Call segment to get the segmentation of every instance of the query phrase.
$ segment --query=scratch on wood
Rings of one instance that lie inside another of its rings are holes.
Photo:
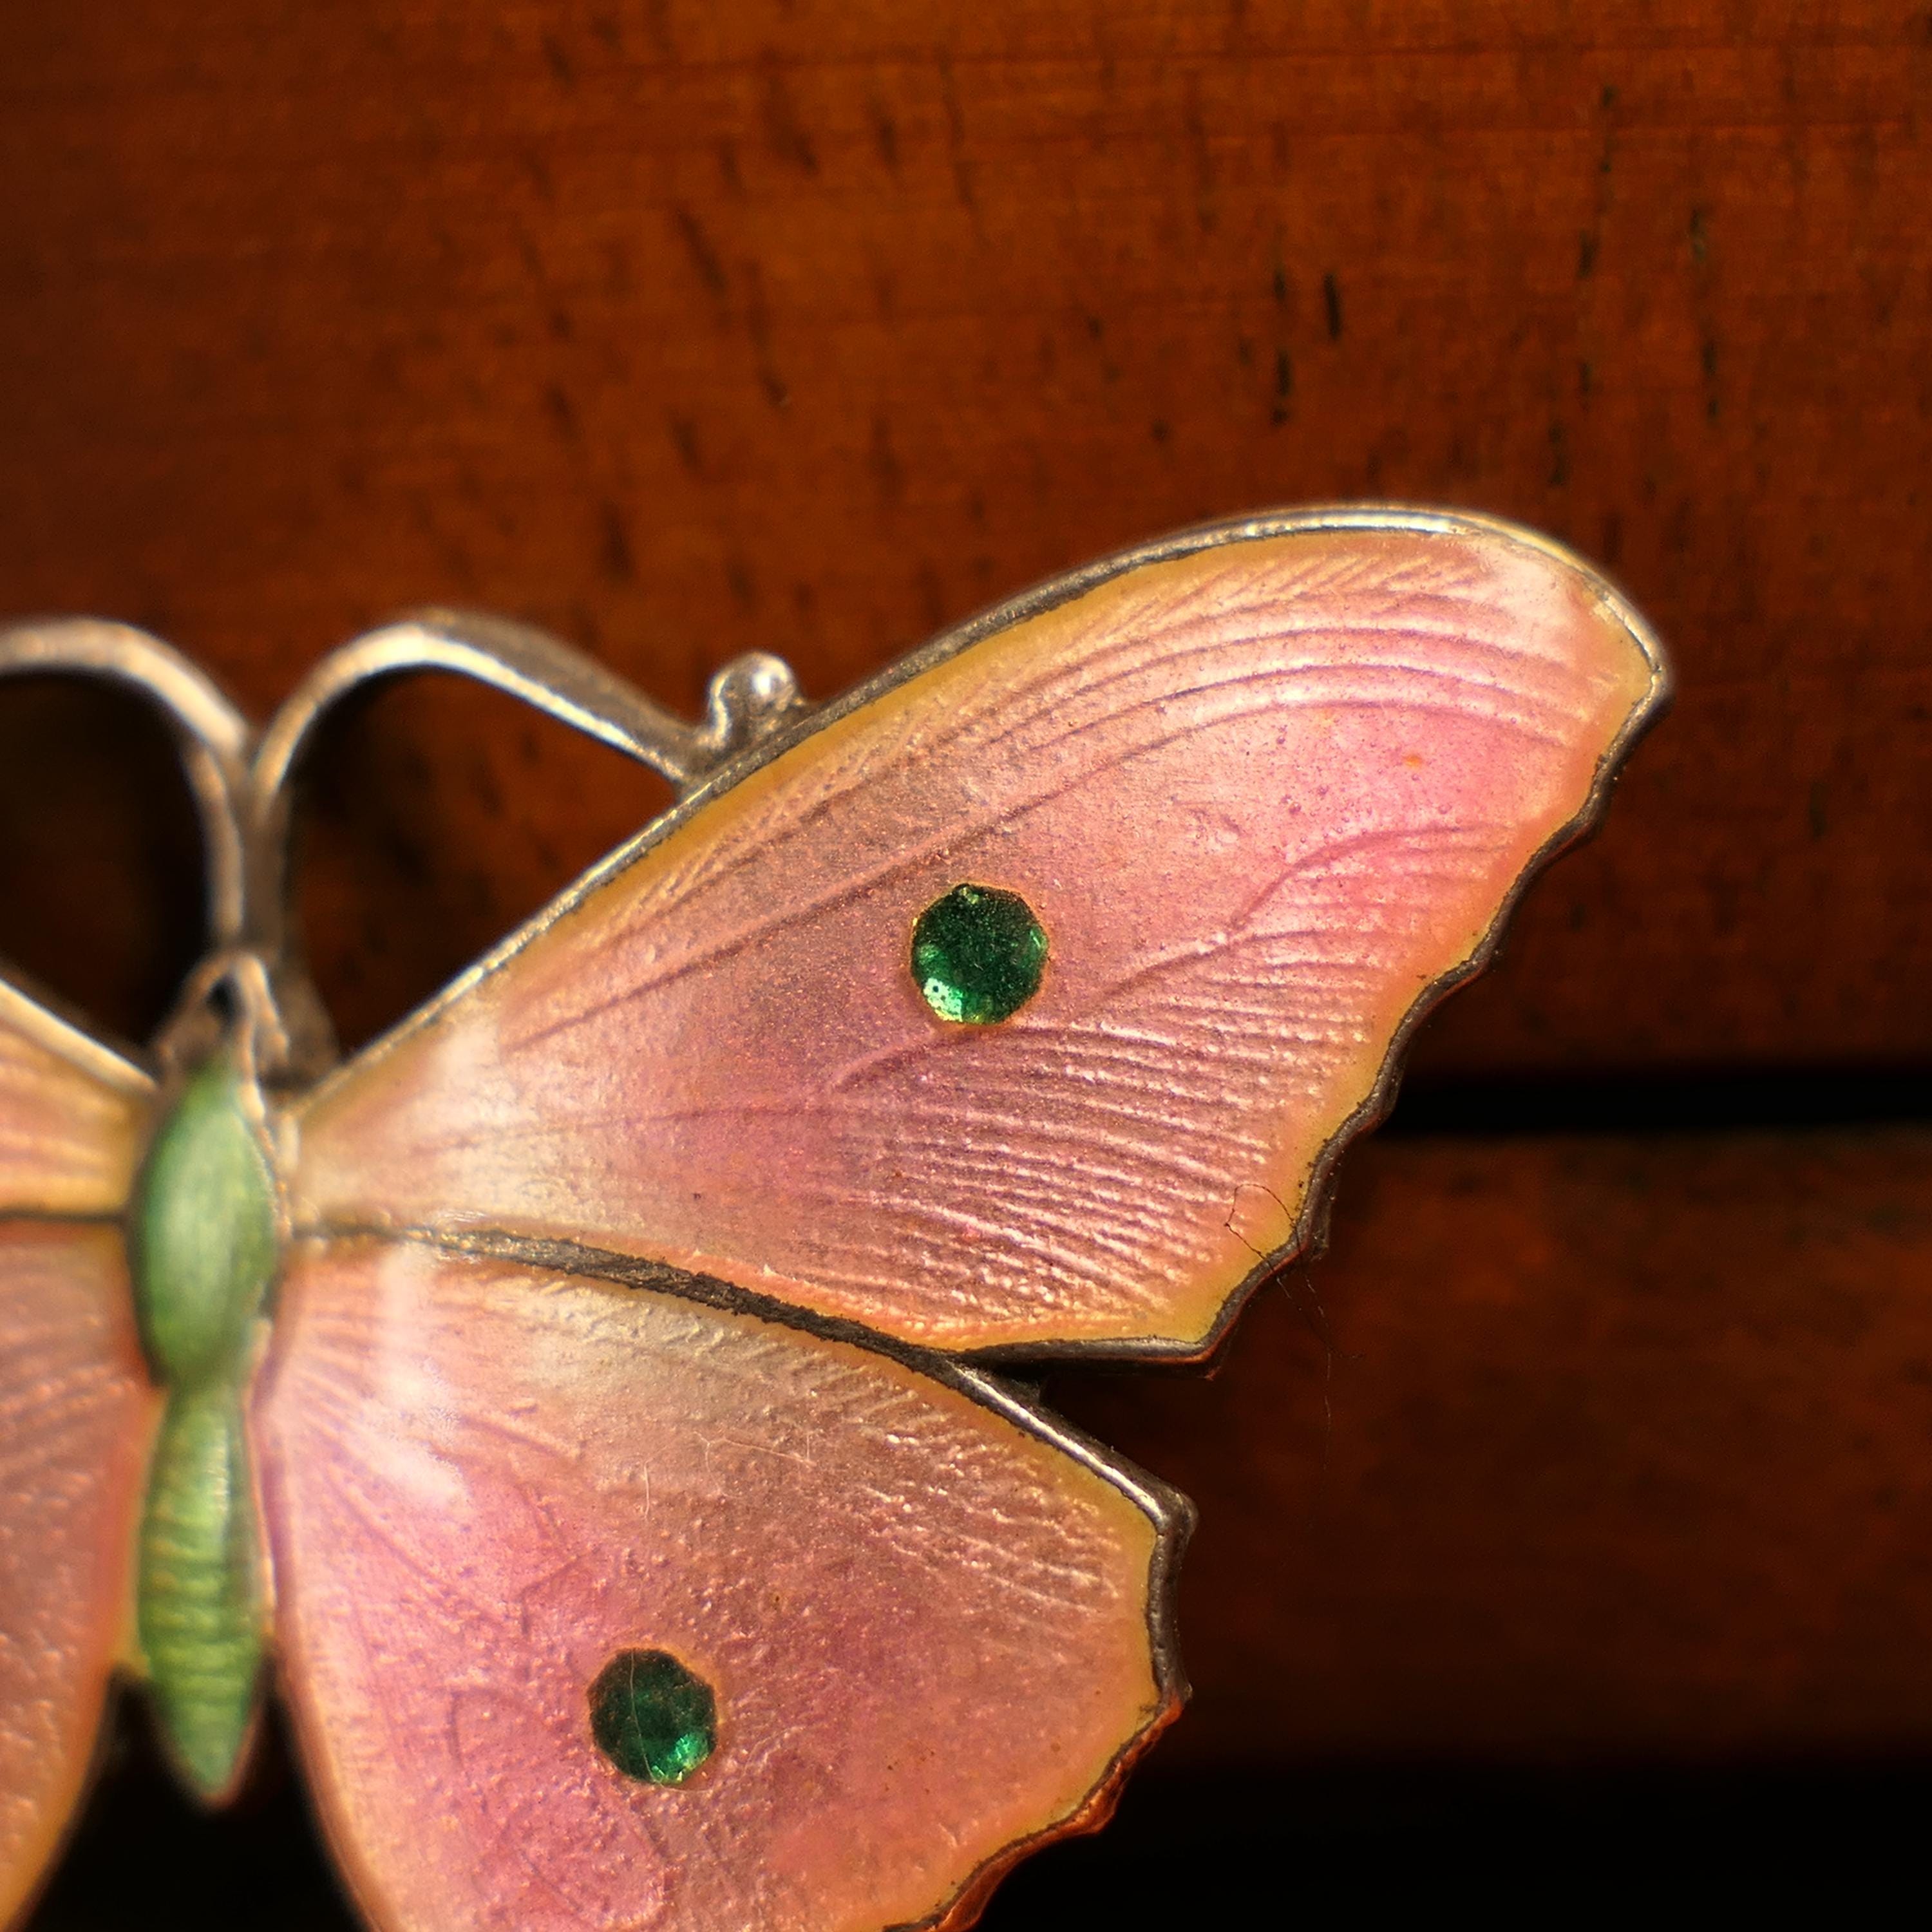
[[[764,96],[764,120],[767,140],[774,155],[808,175],[817,175],[820,168],[815,149],[805,129],[781,68],[773,64],[766,68]]]
[[[728,292],[729,281],[723,266],[697,216],[688,206],[680,203],[674,208],[674,218],[689,258],[706,288],[714,295],[722,297]]]

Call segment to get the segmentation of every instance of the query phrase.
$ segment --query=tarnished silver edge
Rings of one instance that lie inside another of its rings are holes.
[[[17,1226],[34,1228],[62,1228],[92,1227],[118,1232],[125,1228],[125,1214],[124,1208],[89,1209],[50,1209],[36,1205],[0,1207],[0,1228]]]
[[[1298,534],[1390,530],[1499,537],[1546,555],[1581,578],[1599,602],[1617,615],[1652,665],[1653,702],[1667,674],[1655,635],[1626,598],[1568,548],[1528,528],[1489,515],[1409,506],[1340,505],[1265,513],[1208,523],[1120,551],[1044,582],[952,626],[836,699],[818,706],[718,768],[664,813],[600,861],[417,1009],[326,1076],[292,1103],[298,1113],[420,1030],[725,792],[824,729],[990,636],[1064,604],[1132,570],[1225,545]]]
[[[1048,1843],[1104,1824],[1128,1772],[1184,1705],[1189,1691],[1178,1644],[1178,1592],[1180,1562],[1196,1521],[1196,1508],[1184,1494],[1060,1417],[1029,1392],[969,1360],[907,1342],[849,1320],[824,1316],[718,1278],[564,1241],[532,1240],[479,1229],[459,1234],[420,1228],[327,1223],[297,1228],[288,1249],[333,1247],[353,1243],[406,1246],[685,1300],[727,1314],[756,1319],[881,1357],[968,1398],[1052,1448],[1121,1494],[1150,1521],[1154,1534],[1144,1605],[1156,1700],[1146,1716],[1078,1803],[1060,1818],[989,1855],[939,1909],[924,1919],[886,1932],[938,1932],[973,1911],[1014,1864]]]

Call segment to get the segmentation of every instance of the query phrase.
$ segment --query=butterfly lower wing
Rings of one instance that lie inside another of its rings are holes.
[[[1030,1840],[1098,1820],[1127,1760],[1172,1712],[1178,1694],[1160,1627],[1184,1507],[1164,1491],[1062,1440],[984,1379],[696,1300],[395,1241],[302,1245],[288,1270],[251,1424],[278,1590],[277,1645],[313,1790],[360,1904],[380,1932],[478,1928],[840,1932],[956,1921]],[[675,1786],[625,1775],[596,1746],[590,1694],[605,1666],[626,1653],[668,1655],[715,1696],[715,1749]]]
[[[1246,529],[1060,586],[938,646],[609,865],[456,992],[322,1090],[302,1118],[296,1212],[316,1224],[487,1229],[646,1255],[938,1348],[1199,1352],[1247,1284],[1304,1240],[1334,1150],[1384,1096],[1394,1050],[1429,998],[1478,964],[1522,879],[1595,808],[1616,758],[1662,694],[1663,671],[1638,620],[1574,559],[1496,525],[1392,514]],[[1000,1025],[951,1024],[928,1008],[908,968],[920,914],[963,882],[1018,893],[1043,926],[1050,949],[1039,994]]]
[[[146,1100],[145,1079],[8,987],[0,986],[0,1926],[10,1924],[38,1890],[86,1785],[112,1673],[128,1644],[134,1528],[156,1412],[136,1334],[121,1234],[106,1220],[126,1198]]]

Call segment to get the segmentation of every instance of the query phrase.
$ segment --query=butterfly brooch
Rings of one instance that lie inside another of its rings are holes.
[[[1195,531],[1070,574],[950,632],[840,701],[809,709],[778,659],[738,660],[687,728],[552,639],[512,624],[432,612],[370,634],[326,658],[260,735],[182,658],[136,631],[94,621],[22,625],[0,634],[0,673],[77,670],[136,686],[174,726],[208,838],[212,945],[151,1053],[118,1051],[8,984],[0,1008],[0,1924],[25,1914],[81,1798],[114,1680],[140,1680],[173,1765],[211,1802],[235,1790],[272,1680],[346,1883],[375,1932],[851,1932],[965,1925],[1020,1856],[1105,1817],[1123,1777],[1184,1697],[1171,1617],[1187,1503],[1041,1409],[1015,1364],[1205,1357],[1253,1288],[1312,1238],[1337,1150],[1388,1103],[1396,1057],[1422,1012],[1484,962],[1526,877],[1594,818],[1618,760],[1665,694],[1658,646],[1619,596],[1556,544],[1481,518],[1373,508],[1264,516]],[[668,774],[680,801],[387,1036],[339,1064],[283,910],[291,786],[317,722],[368,680],[433,668],[512,691]]]

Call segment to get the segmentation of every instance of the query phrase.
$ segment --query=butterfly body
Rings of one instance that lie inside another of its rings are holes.
[[[72,1420],[56,1443],[0,1384],[0,1483],[67,1498],[46,1532],[64,1565],[57,1589],[0,1511],[0,1629],[44,1632],[31,1678],[0,1642],[0,1766],[28,1795],[0,1810],[0,1923],[44,1871],[116,1669],[146,1676],[172,1760],[205,1797],[233,1788],[272,1676],[352,1894],[376,1932],[856,1932],[965,1924],[1001,1871],[1036,1843],[1094,1823],[1184,1694],[1171,1622],[1185,1501],[1059,1424],[997,1367],[1011,1357],[1202,1355],[1256,1282],[1308,1240],[1338,1147],[1388,1100],[1396,1049],[1429,1000],[1481,964],[1522,878],[1597,810],[1615,763],[1661,698],[1661,664],[1634,614],[1574,560],[1519,531],[1438,513],[1363,511],[1251,520],[1112,560],[960,628],[848,700],[808,716],[770,660],[724,674],[705,726],[682,731],[560,647],[503,625],[431,616],[344,647],[250,747],[164,657],[143,672],[206,750],[239,868],[216,896],[219,941],[148,1072],[0,991],[0,1364],[43,1349]],[[486,677],[658,764],[685,798],[392,1035],[334,1069],[278,902],[288,778],[316,718],[362,677],[432,667]],[[10,1712],[61,1713],[9,1760]]]
[[[151,1693],[174,1761],[201,1795],[220,1796],[236,1778],[256,1701],[264,1639],[252,1481],[242,1410],[264,1299],[278,1265],[279,1238],[274,1183],[256,1105],[245,1105],[244,1081],[230,1054],[220,1052],[194,1069],[154,1136],[131,1209],[130,1262],[148,1361],[165,1401],[152,1457],[140,1532],[137,1628]]]

